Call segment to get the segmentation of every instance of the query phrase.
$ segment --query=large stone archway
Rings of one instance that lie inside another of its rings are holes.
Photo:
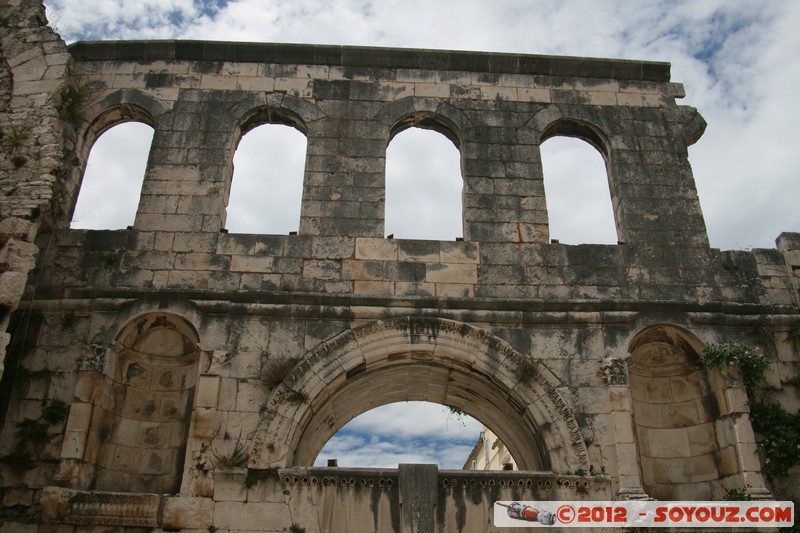
[[[555,381],[549,373],[499,339],[482,330],[463,323],[440,319],[405,318],[366,324],[344,332],[313,349],[271,394],[266,402],[253,452],[253,466],[306,466],[312,463],[329,438],[354,417],[373,408],[389,403],[410,400],[430,401],[458,408],[487,424],[506,443],[522,470],[551,470],[560,473],[589,468],[586,448],[571,409],[556,390]]]

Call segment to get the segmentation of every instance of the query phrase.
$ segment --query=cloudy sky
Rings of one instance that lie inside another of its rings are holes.
[[[201,39],[382,46],[622,58],[671,62],[673,81],[684,83],[687,95],[681,103],[697,107],[709,124],[704,136],[689,151],[712,246],[724,249],[774,247],[774,240],[782,231],[800,231],[800,130],[795,123],[800,114],[800,100],[795,96],[800,86],[800,2],[788,0],[635,0],[458,0],[242,0],[238,1],[146,0],[94,0],[89,10],[84,0],[46,0],[48,18],[67,42],[85,39]],[[412,212],[403,212],[399,199],[420,180],[440,187],[444,196],[459,198],[458,155],[451,143],[431,132],[411,130],[397,136],[387,149],[387,232],[402,238],[450,239],[461,234],[459,201],[444,209],[440,200],[435,210],[419,198]],[[607,201],[608,191],[600,155],[580,141],[553,138],[542,146],[552,236],[566,243],[617,241]],[[282,233],[297,229],[297,212],[283,212],[282,207],[297,209],[298,202],[287,202],[253,211],[247,203],[265,183],[257,170],[276,167],[279,158],[302,173],[303,141],[295,142],[278,126],[259,128],[243,138],[236,156],[232,207],[227,225],[231,231]],[[417,461],[417,450],[468,449],[477,437],[479,423],[465,442],[455,438],[463,432],[444,408],[428,409],[430,424],[416,424],[420,439],[390,442],[378,423],[386,414],[361,417],[351,424],[355,429],[328,444],[341,461],[358,448],[360,460],[374,454],[363,452],[369,443],[377,456]],[[125,210],[108,204],[102,191],[84,201],[92,208],[76,212],[74,227],[124,227],[132,222],[113,218]],[[127,185],[136,188],[142,172],[118,153],[94,164],[103,170],[98,180],[118,191]],[[132,125],[129,131],[113,129],[96,143],[92,159],[108,135],[109,150],[124,144],[127,153],[146,152],[150,140]],[[268,190],[299,195],[299,179],[282,169]],[[560,198],[579,189],[588,197],[580,209],[560,207],[584,201]],[[247,142],[259,148],[248,149],[265,160],[245,155]],[[432,441],[437,434],[448,436],[447,444]],[[276,220],[262,221],[264,212],[275,213]],[[430,460],[444,464],[441,454],[433,453]],[[403,221],[410,216],[417,224]]]

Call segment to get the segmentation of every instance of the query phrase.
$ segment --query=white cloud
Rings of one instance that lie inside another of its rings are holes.
[[[568,2],[507,0],[492,3],[470,0],[459,3],[458,10],[447,2],[343,0],[335,3],[321,0],[249,0],[196,3],[186,0],[150,0],[143,2],[99,0],[88,11],[79,0],[48,0],[48,15],[68,41],[83,38],[181,38],[293,42],[479,50],[656,60],[672,62],[673,80],[684,83],[688,91],[684,104],[696,106],[709,122],[708,132],[689,152],[713,247],[774,247],[773,240],[781,231],[800,231],[800,210],[795,209],[792,193],[800,166],[800,153],[790,147],[800,144],[800,134],[791,122],[800,109],[794,93],[800,79],[800,65],[793,56],[800,47],[797,26],[800,21],[800,8],[796,2],[763,0],[744,3],[720,0],[644,1],[634,3],[617,0],[601,4],[585,0]],[[564,242],[592,240],[581,233]]]
[[[121,229],[133,224],[137,208],[148,154],[154,130],[143,123],[131,122],[113,127],[99,138],[93,147],[73,216],[71,227],[83,229]],[[125,150],[120,150],[119,146],[124,146]]]
[[[612,203],[606,173],[605,161],[599,151],[582,140],[565,137],[552,137],[541,145],[541,153],[550,232],[550,238],[565,244],[593,243],[598,244],[615,244],[619,241],[614,220]],[[583,206],[579,212],[573,207],[577,204]]]
[[[444,406],[427,402],[404,402],[385,405],[362,414],[348,423],[330,440],[317,457],[316,465],[325,467],[328,459],[336,459],[340,467],[354,466],[384,468],[395,468],[402,463],[418,463],[437,464],[444,469],[460,469],[477,441],[483,426],[480,422],[468,416],[451,412]]]
[[[250,130],[240,141],[233,159],[234,167],[231,190],[227,211],[226,228],[233,233],[287,234],[291,231],[298,231],[306,149],[306,139],[304,135],[290,126],[269,124]]]
[[[463,182],[461,178],[460,157],[458,150],[450,140],[438,132],[416,128],[411,128],[396,135],[386,149],[386,193],[385,234],[393,234],[396,238],[413,239],[453,240],[463,236],[462,198]]]

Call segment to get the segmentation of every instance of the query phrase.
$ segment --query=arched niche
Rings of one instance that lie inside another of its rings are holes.
[[[719,448],[717,440],[715,421],[719,418],[720,408],[703,369],[699,364],[699,356],[703,348],[702,343],[688,331],[673,325],[654,325],[640,332],[633,338],[629,346],[628,372],[633,406],[633,419],[638,444],[643,488],[647,494],[661,500],[698,500],[711,499],[712,486],[720,477],[719,466]]]
[[[102,383],[95,392],[92,421],[87,448],[87,462],[95,464],[95,485],[96,490],[126,492],[176,493],[180,486],[199,356],[198,336],[193,326],[180,316],[168,313],[150,313],[135,318],[126,324],[109,350]],[[97,450],[95,458],[91,456],[91,450]]]
[[[254,466],[310,466],[329,438],[354,417],[375,407],[393,402],[409,400],[427,401],[455,407],[478,419],[486,421],[507,446],[522,470],[549,470],[562,473],[589,468],[586,447],[572,411],[557,392],[553,376],[501,340],[484,331],[463,323],[440,319],[409,318],[369,323],[344,332],[312,350],[269,395],[265,403],[254,444],[251,462]]]

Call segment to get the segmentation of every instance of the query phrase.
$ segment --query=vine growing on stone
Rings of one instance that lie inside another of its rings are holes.
[[[768,403],[755,398],[755,388],[765,382],[765,373],[770,362],[757,350],[743,343],[731,342],[720,345],[712,345],[706,348],[700,362],[706,369],[737,365],[741,373],[749,401],[750,419],[753,429],[759,436],[757,444],[764,458],[764,471],[769,474],[778,475],[785,475],[791,467],[800,463],[800,412],[793,414],[786,411],[777,403]]]

